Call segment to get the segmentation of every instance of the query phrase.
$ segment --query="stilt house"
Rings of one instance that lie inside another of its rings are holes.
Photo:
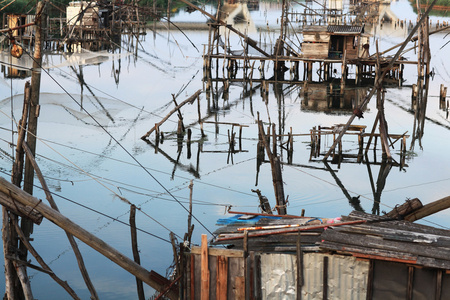
[[[345,53],[347,59],[355,59],[365,56],[365,50],[364,45],[367,45],[366,40],[367,38],[363,35],[364,31],[364,26],[338,25],[329,25],[327,26],[305,26],[303,33],[302,53],[305,58],[328,59],[339,59],[343,57]]]

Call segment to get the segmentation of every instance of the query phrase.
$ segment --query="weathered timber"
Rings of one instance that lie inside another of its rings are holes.
[[[29,112],[30,104],[30,95],[31,89],[29,80],[25,83],[24,94],[24,101],[22,111],[22,117],[19,122],[18,131],[18,135],[16,149],[16,156],[15,161],[13,165],[12,179],[11,182],[20,188],[22,179],[24,162],[24,149],[22,148],[22,144],[25,139],[28,121]]]
[[[14,201],[15,200],[8,196],[10,195],[3,193],[0,193],[0,204],[5,207],[10,211],[15,214],[22,217],[28,218],[34,223],[38,225],[42,222],[43,217],[41,213],[32,207],[28,205],[23,205],[22,203],[18,203]]]
[[[391,218],[398,218],[400,219],[409,214],[423,207],[423,205],[419,199],[418,198],[414,198],[406,201],[401,205],[393,207],[395,208],[386,214],[386,215]],[[450,207],[450,202],[449,205]]]
[[[405,220],[412,222],[438,212],[448,208],[450,207],[450,195],[439,200],[437,200],[428,204],[424,205],[423,207],[416,210],[412,212],[408,215],[405,218]]]
[[[35,34],[35,43],[31,84],[30,105],[31,103],[28,120],[29,124],[28,128],[27,141],[28,144],[31,149],[32,153],[35,153],[36,147],[37,123],[39,112],[39,100],[41,76],[42,54],[44,39],[44,30],[46,15],[46,1],[39,1],[36,8],[35,25],[36,25]],[[27,193],[31,194],[33,193],[34,171],[29,159],[25,161],[24,183],[23,188]],[[33,231],[33,223],[26,218],[21,220],[21,227],[27,237],[31,235]],[[21,250],[19,255],[22,260],[27,260],[27,251],[24,245],[20,243],[19,248]]]
[[[32,300],[34,299],[33,295],[32,295],[31,284],[27,275],[26,269],[24,265],[20,264],[17,260],[12,260],[14,266],[16,270],[18,278],[21,284],[23,296],[25,300]]]
[[[52,208],[46,205],[40,200],[36,198],[15,186],[10,183],[3,178],[0,178],[0,191],[8,194],[15,199],[14,200],[26,205],[32,206],[46,218],[55,224],[73,235],[121,267],[142,280],[142,281],[159,291],[163,290],[164,286],[157,281],[153,279],[151,273],[100,239],[90,233]],[[171,299],[178,299],[178,294],[170,290],[166,296]]]
[[[208,245],[207,238],[206,234],[202,234],[201,239],[201,300],[209,300],[210,280],[210,274],[208,262]]]
[[[169,112],[160,122],[155,124],[155,126],[151,129],[144,135],[140,138],[144,140],[148,138],[153,131],[154,131],[166,121],[170,116],[176,112],[178,112],[181,107],[188,103],[192,104],[198,97],[201,93],[201,89],[194,93],[194,94],[182,102]]]
[[[27,249],[30,253],[42,267],[50,277],[62,287],[70,294],[73,299],[78,300],[80,299],[75,292],[68,284],[66,281],[64,281],[57,276],[45,262],[42,258],[28,241],[22,231],[17,222],[18,221],[13,221],[15,228],[16,232],[17,232],[19,237],[26,247]]]
[[[277,204],[276,207],[279,215],[285,215],[287,212],[286,208],[286,204],[284,196],[284,191],[280,161],[278,157],[273,153],[272,153],[270,149],[269,142],[264,133],[263,125],[261,121],[259,121],[258,124],[260,132],[261,139],[263,143],[270,161],[271,165],[273,185],[274,185],[274,190]],[[276,143],[276,141],[273,142]]]
[[[342,244],[343,246],[350,245],[390,251],[394,251],[410,253],[409,254],[446,260],[450,257],[450,248],[443,248],[431,247],[427,244],[413,243],[407,243],[389,240],[381,239],[377,237],[367,235],[362,238],[355,238],[355,235],[331,230],[326,230],[322,235],[323,240]]]
[[[397,261],[409,263],[417,263],[417,256],[407,252],[393,251],[375,248],[363,246],[354,245],[346,244],[339,243],[326,240],[320,243],[320,247],[321,249],[338,251],[343,252],[350,252],[353,256],[370,258],[391,261]]]
[[[248,238],[253,237],[266,236],[274,234],[282,234],[296,232],[299,230],[301,231],[314,230],[329,227],[348,225],[365,223],[367,221],[363,220],[359,220],[357,221],[353,221],[337,223],[311,226],[305,226],[298,228],[290,229],[292,228],[281,230],[266,230],[262,232],[249,233]],[[215,240],[217,241],[233,240],[240,239],[241,239],[245,236],[242,234],[236,234],[235,236],[227,238],[219,238]]]
[[[217,257],[217,269],[216,267],[217,273],[216,294],[216,300],[227,300],[227,286],[228,280],[227,282],[228,272],[228,257],[222,255]]]
[[[442,247],[450,248],[450,237],[426,233],[420,233],[413,231],[407,231],[398,229],[396,226],[392,226],[392,228],[385,228],[377,226],[371,226],[368,224],[357,226],[351,226],[336,228],[334,229],[337,231],[353,234],[357,237],[359,235],[370,235],[374,236],[381,237],[386,240],[399,241],[414,243],[421,243],[426,244],[431,246]]]

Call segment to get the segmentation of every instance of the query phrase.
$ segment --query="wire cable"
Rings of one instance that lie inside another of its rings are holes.
[[[80,108],[83,111],[114,141],[123,151],[143,169],[145,173],[146,173],[164,190],[190,215],[210,234],[214,237],[214,233],[209,230],[203,223],[184,206],[166,187],[152,174],[141,164],[139,160],[135,157],[103,126],[84,108],[84,106],[79,103],[45,68],[44,70],[40,64],[39,66],[40,68],[69,96]],[[38,63],[31,54],[25,51],[36,63]],[[130,202],[124,198],[119,196],[122,200]]]

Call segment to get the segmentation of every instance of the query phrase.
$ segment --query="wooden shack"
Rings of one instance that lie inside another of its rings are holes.
[[[375,299],[450,299],[450,231],[431,227],[397,219],[395,214],[402,215],[401,210],[396,208],[385,216],[377,216],[354,211],[348,216],[340,218],[330,219],[295,217],[291,216],[275,219],[273,215],[257,219],[253,225],[246,223],[228,224],[217,231],[212,243],[220,246],[229,245],[225,248],[214,248],[207,245],[206,234],[202,238],[202,247],[191,247],[190,252],[185,252],[181,279],[179,283],[181,299]],[[419,204],[413,200],[407,205]]]
[[[302,49],[303,57],[307,58],[326,59],[341,59],[345,53],[347,59],[354,59],[362,57],[365,55],[363,45],[366,44],[364,33],[364,26],[340,25],[315,26],[305,26],[302,33],[303,35],[303,41],[301,45]]]
[[[97,28],[103,28],[107,26],[108,18],[108,9],[100,9],[98,5],[94,2],[78,1],[74,1],[70,2],[66,9],[67,24],[71,27],[76,26],[74,27]]]
[[[6,14],[6,24],[3,26],[7,26],[9,28],[14,28],[28,24],[33,23],[35,18],[35,15],[19,14]],[[35,30],[34,26],[29,26],[21,28],[12,30],[12,36],[16,39],[22,43],[27,44],[32,38]]]

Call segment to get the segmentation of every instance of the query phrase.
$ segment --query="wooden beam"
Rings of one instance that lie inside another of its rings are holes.
[[[25,205],[31,206],[42,214],[46,218],[53,223],[71,234],[121,267],[137,277],[150,286],[159,291],[163,290],[164,286],[156,281],[152,280],[150,272],[137,264],[132,260],[89,232],[41,201],[5,180],[4,178],[0,177],[0,192],[10,196],[15,200]],[[171,299],[178,299],[178,294],[170,290],[165,296]]]
[[[216,294],[216,299],[219,300],[226,300],[227,298],[227,289],[228,267],[228,257],[224,256],[218,256],[217,259],[217,273]]]
[[[418,220],[438,212],[446,209],[450,207],[450,196],[448,196],[430,203],[425,205],[417,210],[407,215],[404,219],[411,222]]]

